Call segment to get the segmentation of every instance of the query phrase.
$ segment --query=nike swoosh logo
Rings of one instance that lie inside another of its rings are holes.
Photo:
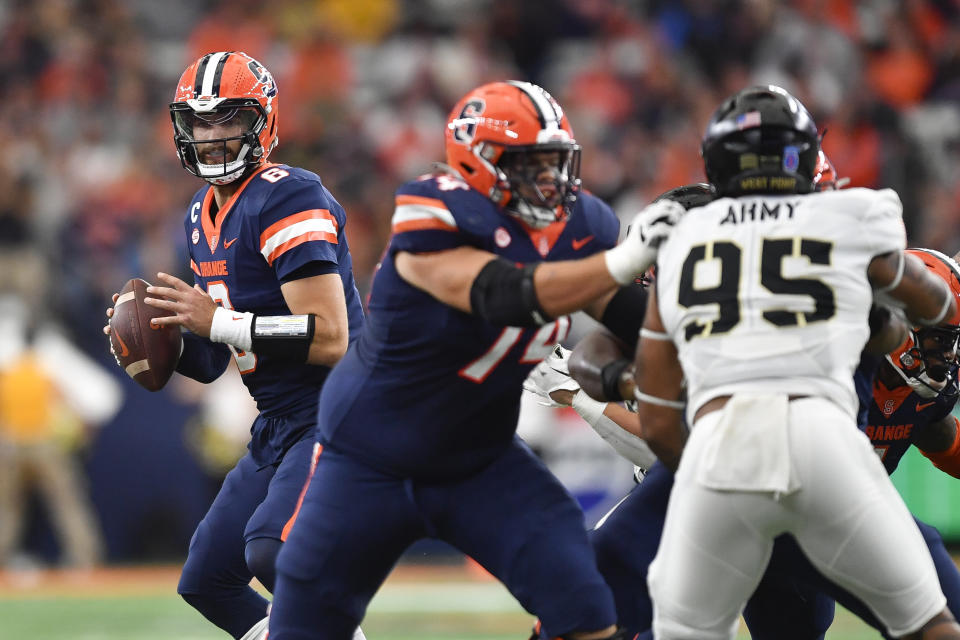
[[[572,239],[572,247],[575,251],[580,249],[594,238],[594,235],[590,235],[580,239]]]
[[[129,350],[127,346],[122,339],[118,333],[114,331],[114,335],[119,345],[121,350],[119,355],[122,357],[125,357],[129,355]]]
[[[223,243],[223,247],[225,250],[229,248],[233,243],[237,241],[238,237],[236,237],[232,239]]]
[[[935,402],[928,402],[926,403],[917,403],[916,408],[917,411],[922,411],[922,410],[931,406],[935,404]]]

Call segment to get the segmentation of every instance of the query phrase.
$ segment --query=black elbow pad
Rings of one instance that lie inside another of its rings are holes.
[[[537,263],[518,267],[504,258],[497,258],[487,263],[474,280],[470,292],[470,302],[473,313],[498,326],[538,327],[553,320],[542,309],[537,298],[533,278]]]

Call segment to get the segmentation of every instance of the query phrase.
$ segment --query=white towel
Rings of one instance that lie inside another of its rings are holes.
[[[709,432],[704,434],[702,463],[696,471],[696,479],[702,486],[717,490],[773,492],[777,494],[787,494],[799,488],[799,483],[795,478],[791,482],[791,457],[789,443],[789,400],[787,394],[735,394],[720,411],[719,420],[698,421],[693,430],[704,428]]]

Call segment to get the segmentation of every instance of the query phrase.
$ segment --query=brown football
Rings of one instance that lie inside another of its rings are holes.
[[[114,313],[110,321],[110,338],[112,351],[120,367],[139,384],[150,391],[157,391],[165,385],[174,371],[180,356],[182,340],[180,328],[176,326],[161,327],[150,323],[153,318],[171,315],[166,311],[151,306],[142,301],[147,297],[146,288],[151,285],[142,279],[135,278],[128,281],[119,293],[119,297],[114,305]]]

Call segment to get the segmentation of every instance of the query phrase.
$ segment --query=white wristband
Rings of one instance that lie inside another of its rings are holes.
[[[600,421],[607,403],[601,402],[593,399],[585,392],[581,390],[573,395],[571,406],[590,426],[596,428],[596,424]]]
[[[210,330],[210,341],[229,344],[243,351],[250,351],[252,347],[252,326],[254,318],[254,314],[250,312],[241,312],[218,307],[215,311]]]
[[[656,260],[656,250],[644,247],[638,250],[633,244],[622,243],[604,252],[606,267],[615,281],[624,286],[631,284],[651,266]]]

